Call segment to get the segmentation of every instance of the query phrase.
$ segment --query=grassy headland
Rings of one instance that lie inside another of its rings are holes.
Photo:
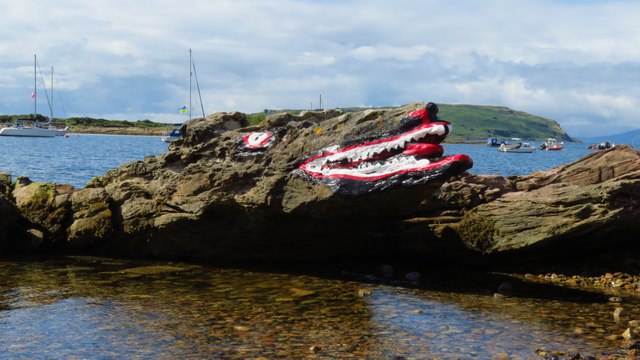
[[[503,107],[497,106],[457,105],[439,104],[439,117],[452,122],[454,131],[448,137],[448,142],[471,141],[483,141],[490,135],[503,139],[515,137],[533,140],[545,140],[549,137],[553,137],[561,141],[575,141],[560,126],[556,121]],[[170,129],[171,124],[154,122],[149,120],[130,121],[126,120],[111,120],[82,117],[72,117],[67,119],[54,119],[53,124],[59,127],[69,126],[71,133],[113,134],[144,135],[158,136]],[[33,115],[0,115],[0,123],[10,123],[19,118],[33,118]],[[258,124],[268,115],[264,113],[247,114],[248,119],[251,124]],[[277,113],[286,112],[297,114],[303,110],[272,110],[268,113]],[[367,108],[352,107],[341,109],[346,112],[361,111]],[[46,117],[37,114],[38,121],[47,121]]]
[[[439,108],[439,117],[452,122],[454,131],[449,135],[448,140],[472,140],[477,139],[486,140],[487,136],[491,134],[498,138],[506,139],[514,137],[533,140],[545,140],[550,137],[555,138],[560,141],[576,141],[567,134],[557,121],[510,109],[506,107],[494,106],[462,105],[451,105],[441,104]]]

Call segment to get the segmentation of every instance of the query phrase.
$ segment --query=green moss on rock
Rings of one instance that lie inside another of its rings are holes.
[[[471,249],[485,253],[489,251],[494,243],[494,236],[497,235],[498,231],[495,226],[495,221],[476,217],[472,215],[466,214],[465,216],[458,226],[457,230],[460,237],[466,246]]]

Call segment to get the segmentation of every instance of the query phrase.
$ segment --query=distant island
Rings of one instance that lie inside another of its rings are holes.
[[[568,135],[555,120],[541,117],[499,106],[463,105],[438,104],[440,109],[438,116],[453,123],[453,131],[448,138],[448,142],[459,142],[463,141],[480,142],[491,136],[507,140],[514,137],[533,140],[545,140],[550,137],[556,138],[560,141],[578,141]],[[149,120],[140,120],[136,121],[99,119],[87,117],[71,117],[66,119],[54,118],[52,122],[55,126],[62,127],[69,126],[71,132],[81,134],[114,134],[159,136],[163,133],[169,131],[171,124],[156,122]],[[306,110],[287,109],[275,110],[269,109],[259,113],[246,114],[251,125],[256,125],[262,122],[265,118],[274,114],[286,112],[296,115]],[[26,118],[44,122],[49,119],[40,114],[29,114],[25,115],[0,115],[0,126],[5,126],[12,123],[16,120]],[[364,107],[339,108],[346,112],[363,111]]]

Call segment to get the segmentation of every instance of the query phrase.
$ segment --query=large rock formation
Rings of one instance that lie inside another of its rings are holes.
[[[420,105],[413,104],[401,108],[345,113],[336,110],[271,116],[261,126],[248,126],[244,113],[220,113],[184,124],[181,138],[163,155],[129,163],[92,180],[83,190],[53,184],[33,183],[21,178],[12,183],[7,177],[0,177],[0,251],[45,249],[122,255],[229,260],[291,260],[384,257],[458,259],[464,254],[493,259],[482,254],[537,255],[561,254],[565,259],[578,250],[636,246],[640,192],[640,153],[626,146],[596,152],[568,165],[520,177],[480,176],[464,172],[473,164],[466,155],[444,155],[440,143],[450,131],[447,122],[428,122],[404,115]]]
[[[304,113],[298,116],[283,114],[270,117],[260,126],[248,127],[245,115],[238,113],[219,113],[187,123],[182,128],[183,138],[172,144],[167,153],[125,165],[92,180],[83,190],[60,192],[54,184],[17,184],[10,194],[32,233],[40,234],[37,241],[29,242],[36,248],[116,253],[132,256],[187,257],[209,259],[296,259],[375,254],[383,254],[394,247],[393,237],[397,221],[412,215],[425,197],[434,192],[449,178],[459,174],[473,165],[466,155],[442,156],[443,148],[439,144],[449,133],[449,124],[441,121],[430,122],[418,117],[406,117],[408,112],[423,104],[414,104],[402,108],[346,113],[336,110]],[[30,247],[23,244],[11,248]]]

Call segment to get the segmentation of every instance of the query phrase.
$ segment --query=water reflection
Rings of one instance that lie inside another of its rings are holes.
[[[60,358],[259,358],[386,358],[399,357],[486,358],[490,355],[505,354],[514,358],[533,358],[537,348],[568,350],[587,354],[623,353],[627,345],[622,341],[604,341],[604,335],[623,332],[624,324],[615,322],[611,315],[614,306],[606,301],[588,302],[563,301],[532,297],[495,298],[491,292],[460,292],[417,289],[310,276],[211,268],[189,264],[136,262],[82,257],[68,257],[40,262],[0,261],[0,357],[15,358],[51,357]],[[640,318],[635,302],[626,304],[628,318]]]

